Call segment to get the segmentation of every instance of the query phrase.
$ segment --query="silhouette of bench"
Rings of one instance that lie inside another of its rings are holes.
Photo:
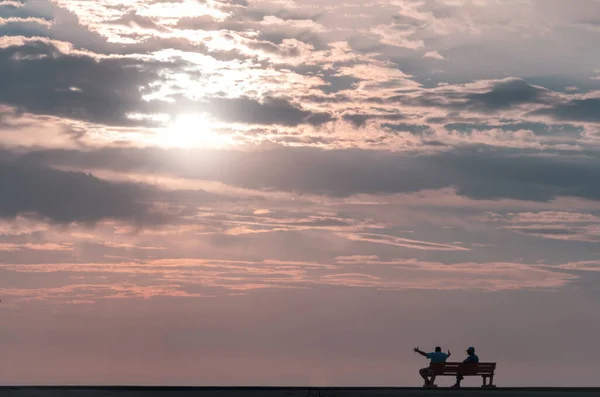
[[[448,362],[444,363],[434,363],[430,364],[430,368],[434,371],[436,377],[443,376],[451,376],[455,377],[459,374],[465,377],[470,376],[481,376],[483,380],[482,388],[494,388],[497,386],[493,385],[496,363],[487,362],[473,363]]]

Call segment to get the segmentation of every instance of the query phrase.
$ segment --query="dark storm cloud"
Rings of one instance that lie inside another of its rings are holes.
[[[253,151],[205,151],[201,150],[184,152],[154,149],[106,149],[92,152],[54,151],[32,153],[28,156],[38,162],[87,168],[107,168],[122,172],[132,171],[171,174],[185,177],[218,181],[237,186],[261,190],[281,190],[305,194],[322,194],[341,197],[361,193],[408,193],[422,190],[455,187],[460,195],[476,199],[497,199],[506,198],[539,201],[547,201],[559,196],[572,196],[600,200],[600,185],[593,182],[600,178],[600,156],[570,157],[534,156],[532,152],[515,150],[475,147],[430,155],[412,155],[361,150],[323,150],[304,148],[281,148]]]
[[[535,115],[547,115],[557,120],[566,121],[593,122],[600,122],[600,98],[577,99],[563,104],[558,104],[551,108],[539,110],[532,113]]]
[[[574,93],[572,92],[583,93],[593,91],[600,89],[600,80],[591,80],[589,72],[581,75],[565,75],[555,76],[551,75],[549,76],[545,75],[539,76],[528,76],[527,81],[531,84],[542,86],[553,91],[567,93]],[[578,89],[574,91],[568,89],[568,87],[574,87]]]
[[[236,198],[229,198],[202,190],[163,190],[157,187],[140,183],[119,183],[101,179],[89,173],[58,170],[39,163],[46,156],[23,156],[13,153],[1,151],[0,156],[0,186],[4,187],[0,199],[0,218],[13,218],[19,215],[32,214],[56,223],[64,224],[73,222],[92,223],[105,219],[116,219],[137,224],[157,224],[169,221],[194,209],[198,204],[211,202],[240,201]],[[169,210],[157,211],[153,206],[157,203],[168,203]],[[251,197],[250,200],[257,200],[261,197]]]
[[[347,113],[342,116],[343,119],[352,123],[356,127],[361,127],[365,125],[367,121],[374,119],[383,120],[389,120],[393,121],[406,119],[406,116],[399,114],[353,114]]]
[[[439,107],[454,110],[467,110],[484,113],[494,113],[524,104],[553,104],[552,92],[543,88],[533,86],[520,79],[511,79],[494,83],[486,92],[469,92],[470,89],[459,86],[454,86],[420,92],[418,96],[409,96],[402,94],[388,98],[389,101],[403,103],[413,106]]]
[[[148,206],[141,201],[148,193],[140,186],[106,182],[88,174],[77,172],[65,172],[14,161],[0,160],[0,185],[4,187],[0,199],[0,218],[13,218],[19,215],[31,213],[57,223],[84,222],[95,222],[105,218],[111,218],[137,222],[152,221],[154,216],[150,214]]]
[[[532,86],[522,80],[512,80],[505,82],[500,82],[494,85],[490,92],[484,93],[471,93],[466,95],[470,106],[476,108],[486,111],[494,111],[506,109],[516,105],[527,103],[545,103],[549,98],[549,91],[542,88]]]
[[[106,149],[90,152],[64,151],[52,151],[31,153],[27,156],[33,161],[51,164],[98,168],[108,168],[123,172],[144,170],[159,173],[170,173],[192,178],[221,181],[229,184],[257,189],[279,189],[304,193],[320,193],[341,196],[362,192],[415,191],[440,184],[432,171],[427,175],[417,171],[419,160],[411,157],[402,156],[358,150],[336,151],[325,151],[301,148],[282,148],[260,151],[202,151],[182,152],[174,150],[146,149]],[[171,160],[176,157],[186,167],[180,167]]]
[[[394,124],[388,123],[384,123],[380,126],[396,132],[408,132],[415,135],[420,135],[426,132],[431,131],[430,127],[427,125],[414,124],[402,123]]]
[[[239,98],[213,98],[207,104],[207,110],[220,119],[224,121],[250,124],[296,126],[301,124],[320,125],[333,120],[333,116],[329,113],[323,112],[313,112],[300,109],[285,99],[279,98],[268,97],[261,101],[246,97]]]
[[[145,65],[133,59],[97,59],[81,55],[65,54],[49,42],[38,41],[19,46],[13,46],[0,49],[0,102],[30,113],[59,116],[112,125],[120,125],[133,123],[124,116],[130,112],[138,112],[143,110],[140,89],[158,77],[157,66]]]

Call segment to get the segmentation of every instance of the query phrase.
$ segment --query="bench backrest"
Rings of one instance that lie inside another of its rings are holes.
[[[496,363],[488,362],[473,363],[451,362],[447,362],[445,363],[433,363],[429,366],[438,374],[456,374],[459,372],[464,375],[468,375],[471,374],[475,375],[484,374],[493,374],[496,367]]]

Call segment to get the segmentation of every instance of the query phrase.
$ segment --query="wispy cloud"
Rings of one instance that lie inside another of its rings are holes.
[[[48,251],[70,251],[73,249],[72,245],[66,244],[45,243],[39,244],[25,243],[27,244],[12,244],[0,243],[0,251],[16,251],[25,250]]]
[[[568,211],[542,211],[534,213],[530,212],[516,213],[512,213],[505,215],[491,214],[492,219],[496,222],[508,223],[503,228],[523,234],[539,237],[558,240],[572,241],[595,242],[600,241],[600,218],[594,214]]]
[[[368,233],[340,233],[339,235],[350,240],[367,242],[379,244],[383,244],[420,250],[445,251],[469,251],[469,249],[464,247],[448,244],[442,244],[430,242],[409,239],[387,235]]]
[[[567,270],[586,271],[590,271],[595,272],[600,271],[600,261],[580,261],[578,262],[573,262],[565,264],[558,266],[558,268]]]
[[[53,301],[92,301],[108,298],[146,298],[166,296],[177,297],[199,297],[220,296],[261,289],[310,288],[321,285],[397,290],[483,290],[496,291],[534,288],[553,289],[563,286],[575,279],[574,275],[556,270],[582,270],[593,265],[588,263],[562,265],[551,269],[542,266],[513,263],[456,263],[448,264],[407,259],[381,260],[376,256],[357,256],[349,258],[339,258],[332,264],[270,260],[258,262],[197,259],[170,259],[117,263],[47,263],[35,265],[0,265],[3,272],[43,274],[54,273],[62,275],[63,287],[34,289],[26,288],[4,288],[0,290],[3,295],[19,300],[35,299]]]

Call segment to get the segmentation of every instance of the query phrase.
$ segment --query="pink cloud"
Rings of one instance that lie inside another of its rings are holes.
[[[435,51],[431,51],[427,52],[422,56],[425,58],[429,58],[441,60],[445,59],[437,50]]]
[[[44,26],[48,27],[52,26],[52,21],[47,20],[42,18],[34,17],[28,17],[24,18],[20,17],[10,17],[6,18],[0,18],[0,26],[5,25],[11,23],[35,23]],[[0,6],[3,5],[1,2]]]
[[[550,268],[545,265],[501,262],[481,263],[469,262],[448,264],[410,259],[381,260],[376,255],[366,256],[338,257],[335,264],[294,262],[272,260],[259,262],[243,261],[225,261],[201,259],[168,259],[108,264],[92,263],[54,263],[30,265],[0,265],[0,271],[22,273],[57,273],[65,285],[60,287],[18,288],[0,288],[0,294],[16,301],[31,300],[66,301],[82,300],[87,301],[110,298],[131,299],[161,297],[195,297],[222,296],[262,289],[305,289],[320,285],[368,288],[384,290],[474,290],[496,291],[524,289],[556,289],[578,278],[560,270],[574,270],[591,267],[592,263],[570,264]]]
[[[72,251],[74,247],[70,244],[64,243],[63,244],[49,243],[34,244],[32,243],[18,244],[4,243],[0,243],[0,251],[19,251],[23,250],[44,251]]]
[[[585,271],[598,272],[600,271],[600,261],[580,261],[576,262],[572,262],[564,264],[557,266],[548,266],[551,267],[558,268],[568,270]]]

